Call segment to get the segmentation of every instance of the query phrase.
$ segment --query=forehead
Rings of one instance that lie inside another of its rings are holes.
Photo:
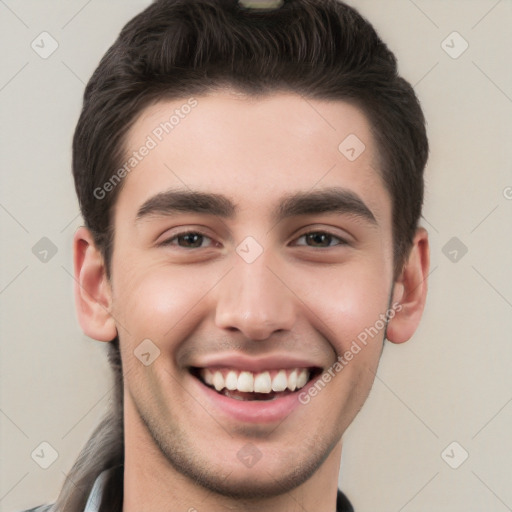
[[[170,188],[182,188],[196,191],[220,193],[233,198],[246,209],[257,208],[261,211],[262,205],[278,202],[281,195],[335,186],[348,189],[361,196],[377,215],[389,221],[391,202],[377,165],[378,155],[368,119],[358,108],[346,102],[309,99],[293,93],[277,93],[260,97],[248,96],[228,91],[219,91],[208,95],[158,102],[146,108],[139,116],[129,131],[125,140],[126,162],[131,161],[134,165],[130,166],[118,202],[127,205],[139,205],[154,194]]]

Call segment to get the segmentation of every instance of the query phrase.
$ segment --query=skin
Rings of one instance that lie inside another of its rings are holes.
[[[377,170],[378,153],[365,115],[346,102],[309,100],[292,93],[278,93],[255,99],[225,89],[197,98],[198,104],[124,179],[114,214],[115,235],[111,280],[107,279],[103,260],[88,230],[80,227],[74,238],[78,318],[87,336],[107,342],[119,334],[124,373],[125,421],[125,488],[123,512],[186,510],[275,511],[309,510],[332,512],[335,508],[342,435],[368,397],[377,369],[384,338],[383,328],[309,404],[297,407],[279,424],[240,422],[214,408],[204,397],[187,369],[212,355],[243,354],[254,358],[266,355],[298,355],[327,370],[365,328],[373,326],[391,302],[401,306],[387,326],[387,339],[398,344],[411,338],[424,308],[429,257],[427,232],[418,229],[402,274],[393,281],[391,199]],[[339,186],[357,195],[374,215],[375,224],[357,215],[335,212],[299,215],[276,222],[270,214],[286,194],[322,190]],[[137,211],[151,196],[171,189],[225,194],[238,208],[230,219],[201,213],[156,214],[137,219]],[[126,141],[127,154],[139,148],[156,127],[186,100],[160,102],[147,108],[132,126]],[[250,265],[236,253],[237,246],[249,235],[264,249],[261,255]],[[349,134],[355,134],[367,147],[352,163],[337,148]],[[133,353],[144,338],[152,340],[161,354],[147,367]],[[262,458],[251,468],[241,463],[236,453],[249,442],[258,448]],[[175,236],[188,230],[205,234],[198,248],[185,247],[189,239]],[[332,234],[325,247],[304,234],[318,231]]]

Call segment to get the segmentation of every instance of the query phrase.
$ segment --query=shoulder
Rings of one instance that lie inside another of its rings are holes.
[[[338,489],[337,498],[337,512],[354,512],[354,509],[352,505],[348,499],[341,490]]]

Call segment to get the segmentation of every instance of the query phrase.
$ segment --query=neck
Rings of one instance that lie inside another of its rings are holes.
[[[125,435],[124,491],[122,512],[197,512],[203,510],[214,512],[255,512],[263,510],[271,510],[275,512],[285,512],[309,510],[320,512],[335,512],[341,451],[341,440],[334,448],[319,468],[308,480],[291,491],[276,496],[241,500],[217,494],[199,485],[173,467],[158,448],[147,429],[134,409],[133,403],[127,398],[125,402]]]

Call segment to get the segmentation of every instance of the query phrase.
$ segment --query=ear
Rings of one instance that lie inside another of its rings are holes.
[[[402,271],[400,275],[394,284],[393,295],[393,304],[397,304],[395,316],[389,320],[386,332],[386,338],[393,343],[402,343],[410,339],[418,327],[424,309],[427,292],[427,281],[430,259],[428,232],[423,228],[419,228],[416,232],[410,252]]]
[[[85,334],[90,337],[99,341],[111,341],[118,335],[114,320],[110,313],[112,300],[111,288],[107,276],[105,264],[101,253],[95,244],[91,233],[86,227],[80,227],[75,233],[73,242],[74,262],[74,274],[75,282],[74,291],[76,308],[79,322]]]

